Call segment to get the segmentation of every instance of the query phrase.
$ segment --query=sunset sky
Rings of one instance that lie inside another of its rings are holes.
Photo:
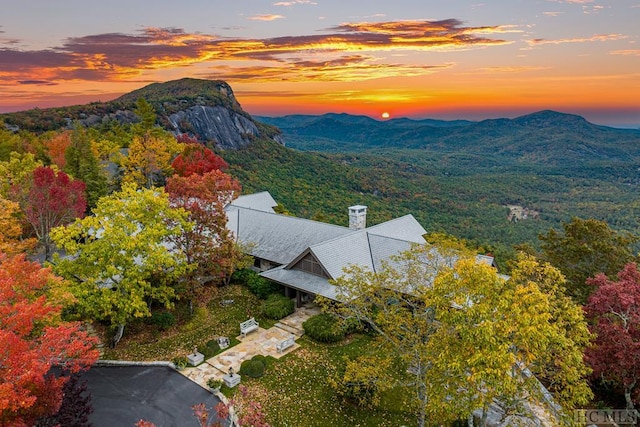
[[[109,100],[150,83],[189,77],[227,80],[245,110],[253,114],[274,116],[297,113],[347,112],[380,118],[385,111],[392,117],[478,119],[516,116],[543,109],[579,114],[596,123],[640,127],[640,0],[448,0],[339,1],[333,0],[179,0],[108,0],[25,0],[3,7],[0,16],[0,112]]]

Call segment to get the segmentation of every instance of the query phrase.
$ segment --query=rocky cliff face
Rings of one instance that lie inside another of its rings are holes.
[[[124,95],[110,102],[30,111],[0,115],[0,119],[4,119],[6,127],[15,131],[22,129],[39,132],[72,127],[75,122],[79,122],[88,127],[104,125],[113,120],[125,125],[135,123],[140,120],[135,113],[137,100],[142,98],[153,106],[157,114],[157,123],[177,135],[186,134],[193,136],[206,145],[224,149],[238,149],[247,145],[253,140],[259,138],[270,139],[284,145],[282,134],[276,127],[257,122],[243,110],[234,95],[232,88],[224,81],[185,78],[163,83],[154,83]]]
[[[261,136],[259,129],[254,122],[232,110],[219,106],[196,105],[170,115],[168,119],[173,131],[180,134],[184,133],[197,135],[198,139],[220,148],[227,149],[239,149],[250,143],[251,139]]]

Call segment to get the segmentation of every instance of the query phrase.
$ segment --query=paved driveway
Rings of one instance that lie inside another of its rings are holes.
[[[98,366],[92,368],[83,375],[92,394],[93,413],[90,418],[95,427],[133,427],[138,420],[143,419],[153,422],[157,427],[182,426],[200,427],[190,408],[197,403],[205,403],[209,409],[213,407],[220,401],[217,397],[169,367],[145,366]]]

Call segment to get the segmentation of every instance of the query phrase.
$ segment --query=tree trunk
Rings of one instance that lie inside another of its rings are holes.
[[[113,347],[114,349],[121,339],[123,335],[125,325],[123,324],[119,324],[117,328],[117,330],[112,340],[112,349]]]
[[[474,417],[473,412],[468,416],[467,421],[467,423],[468,427],[474,427]]]
[[[480,422],[479,427],[486,427],[486,425],[488,414],[488,406],[484,406],[482,412],[482,416]]]
[[[193,315],[193,300],[191,299],[189,299],[189,312],[191,318]]]
[[[418,399],[420,403],[420,408],[418,418],[418,427],[425,427],[426,415],[426,408],[428,397],[427,398],[426,388],[424,384],[424,380],[425,380],[423,375],[417,375],[416,379],[418,382],[417,389]],[[422,369],[421,367],[418,369]]]
[[[634,404],[631,398],[632,391],[633,387],[633,385],[625,387],[625,388],[624,392],[626,404],[626,409],[629,410],[634,410]]]
[[[424,427],[425,425],[425,419],[426,417],[424,408],[421,408],[419,413],[418,420],[418,426],[420,427]]]
[[[42,237],[42,241],[44,248],[45,254],[45,261],[50,261],[51,257],[51,250],[52,242],[50,237],[48,233],[47,233]]]

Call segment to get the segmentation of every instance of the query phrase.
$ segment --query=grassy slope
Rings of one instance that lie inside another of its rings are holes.
[[[372,351],[372,339],[365,335],[350,336],[347,342],[333,345],[318,344],[305,337],[298,340],[302,347],[277,361],[271,359],[264,377],[257,379],[243,379],[243,383],[247,388],[247,396],[259,402],[267,411],[267,418],[272,426],[373,426],[386,426],[413,425],[416,420],[409,409],[410,390],[395,388],[382,395],[380,408],[360,408],[338,398],[327,382],[327,376],[335,374],[337,364],[343,363],[343,356],[352,357]]]

